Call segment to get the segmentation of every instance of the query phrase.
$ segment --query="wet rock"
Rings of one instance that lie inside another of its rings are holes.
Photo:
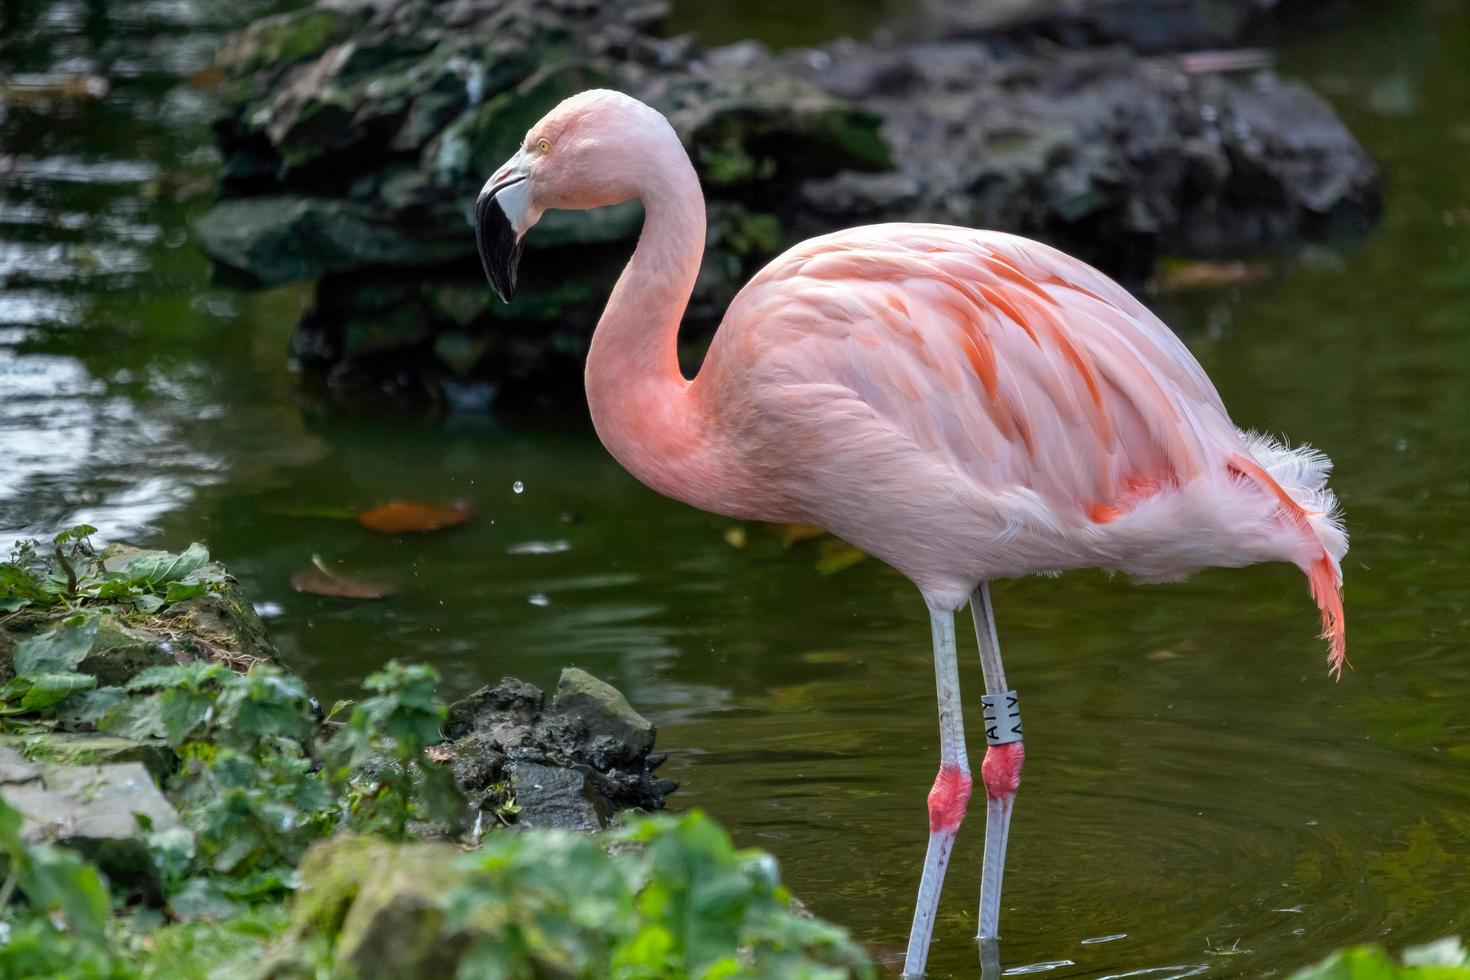
[[[634,710],[620,691],[578,668],[566,668],[561,673],[551,708],[585,732],[593,762],[603,768],[647,756],[654,744],[655,730],[651,723]]]
[[[593,831],[605,827],[606,817],[599,809],[600,798],[589,787],[585,775],[573,769],[559,768],[526,762],[515,765],[511,771],[510,785],[517,809],[516,824],[530,828],[557,828],[578,831]]]
[[[1222,47],[1240,43],[1252,30],[1268,26],[1277,3],[1260,0],[994,0],[981,4],[960,0],[920,0],[894,25],[899,34],[915,38],[1001,38],[1047,42],[1073,48],[1118,44],[1146,53]]]
[[[0,747],[0,790],[8,804],[24,815],[20,834],[27,843],[54,843],[74,849],[99,866],[114,886],[154,903],[161,901],[160,883],[147,845],[144,821],[152,831],[172,830],[183,826],[178,814],[159,791],[145,766],[136,762],[82,766],[30,764],[12,748]]]
[[[588,214],[550,213],[527,239],[519,293],[510,305],[492,302],[475,253],[469,216],[485,175],[511,153],[529,125],[564,97],[594,85],[624,89],[665,112],[691,155],[710,203],[708,249],[686,320],[693,332],[712,330],[739,287],[767,260],[801,238],[864,222],[931,220],[1035,235],[1140,284],[1161,252],[1198,254],[1362,230],[1377,216],[1378,172],[1329,107],[1304,87],[1259,67],[1239,76],[1200,74],[1200,61],[1153,55],[1237,43],[1271,20],[1273,5],[1251,0],[924,0],[872,39],[776,54],[751,41],[710,51],[659,34],[665,4],[516,0],[323,0],[312,8],[253,26],[226,54],[232,102],[217,131],[226,160],[225,200],[198,222],[199,239],[222,270],[263,285],[314,278],[317,298],[292,340],[292,355],[340,391],[361,385],[401,396],[449,400],[467,385],[505,401],[545,400],[576,384],[591,331],[642,222],[636,204]],[[284,23],[300,23],[300,42],[287,43]]]
[[[152,614],[142,614],[129,605],[115,608],[90,604],[84,610],[96,620],[96,631],[86,655],[76,666],[75,671],[95,677],[99,688],[122,686],[146,668],[184,664],[197,660],[216,661],[242,671],[258,661],[274,661],[277,653],[260,618],[237,584],[218,563],[208,563],[195,570],[201,581],[209,583],[210,590],[197,596],[168,603]],[[60,606],[53,608],[26,608],[0,622],[0,683],[14,678],[13,652],[18,643],[53,630],[60,621],[74,614],[75,609]],[[110,545],[101,555],[105,570],[117,572],[139,557],[158,554],[123,544]],[[97,718],[72,718],[62,711],[58,718],[64,727],[87,729]]]
[[[433,750],[438,760],[447,764],[467,798],[485,820],[582,829],[605,826],[610,815],[626,809],[658,810],[677,784],[653,775],[662,759],[650,756],[655,734],[653,726],[633,709],[619,691],[575,667],[564,671],[555,697],[550,699],[536,686],[509,677],[496,686],[483,688],[451,707],[445,728],[446,742]]]
[[[272,286],[299,279],[314,279],[328,273],[377,265],[402,266],[430,265],[467,254],[463,242],[433,242],[411,236],[398,225],[385,220],[381,211],[369,203],[312,197],[268,196],[223,201],[197,221],[195,229],[203,246],[213,258],[262,286]]]
[[[927,220],[1017,231],[1058,245],[1127,278],[1141,278],[1161,251],[1197,253],[1366,229],[1378,211],[1380,190],[1377,169],[1327,105],[1303,86],[1262,71],[1243,79],[1186,73],[1169,60],[1142,60],[1123,50],[1092,51],[1043,57],[997,58],[970,42],[927,43],[879,48],[847,42],[770,58],[771,68],[800,72],[878,110],[885,119],[883,134],[894,147],[897,174],[849,175],[805,182],[800,195],[809,212],[793,219],[801,229],[820,230],[854,212],[866,220]]]

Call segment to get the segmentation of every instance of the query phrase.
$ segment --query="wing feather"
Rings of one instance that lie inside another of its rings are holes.
[[[736,297],[720,333],[752,331],[769,368],[779,375],[783,359],[804,382],[818,376],[849,389],[922,451],[944,458],[954,469],[992,490],[1023,488],[1083,513],[1145,487],[1184,482],[1204,472],[1236,436],[1214,387],[1176,336],[1125,290],[1086,265],[1046,246],[1010,235],[934,225],[878,225],[810,240],[775,260]]]

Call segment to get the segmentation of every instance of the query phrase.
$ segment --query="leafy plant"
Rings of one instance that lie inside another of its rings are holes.
[[[13,613],[28,607],[49,608],[60,605],[74,606],[89,602],[131,606],[143,613],[154,613],[167,604],[202,595],[223,578],[221,570],[210,562],[208,551],[196,542],[177,555],[164,552],[149,552],[137,555],[120,571],[108,571],[102,556],[91,546],[90,537],[98,529],[84,523],[62,531],[53,538],[50,548],[42,552],[34,540],[21,541],[13,550],[10,561],[0,564],[0,613]]]
[[[402,665],[392,660],[380,671],[367,676],[363,685],[375,695],[355,704],[338,704],[332,714],[351,709],[347,721],[325,746],[334,779],[348,790],[350,819],[356,829],[402,838],[413,818],[443,823],[455,821],[463,803],[447,770],[426,760],[424,750],[440,741],[446,710],[434,697],[439,674],[426,665]]]
[[[1470,954],[1457,938],[1450,937],[1427,945],[1405,949],[1399,962],[1395,961],[1382,948],[1375,946],[1352,947],[1334,952],[1320,963],[1293,973],[1290,980],[1470,980]]]
[[[47,633],[30,638],[18,644],[13,653],[14,676],[0,691],[0,715],[24,714],[43,710],[76,694],[97,688],[96,677],[74,671],[90,652],[98,630],[98,618],[94,615],[80,615],[63,621]]]
[[[125,977],[129,975],[113,957],[107,944],[106,929],[111,909],[106,885],[97,870],[70,852],[53,845],[28,846],[21,837],[22,815],[0,799],[0,850],[8,869],[0,894],[0,921],[4,928],[4,942],[0,949],[0,975],[19,978],[71,976],[103,978]],[[25,901],[18,905],[11,901],[17,893]]]
[[[780,885],[774,860],[762,852],[736,849],[725,831],[697,810],[676,818],[664,815],[636,819],[613,836],[611,853],[599,839],[558,830],[494,836],[464,863],[473,873],[446,898],[446,929],[475,937],[473,946],[458,968],[460,977],[523,977],[549,975],[650,980],[687,977],[806,978],[813,980],[875,975],[867,956],[841,929],[794,912],[789,893]]]

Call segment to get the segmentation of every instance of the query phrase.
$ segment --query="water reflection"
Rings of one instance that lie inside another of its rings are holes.
[[[494,423],[475,414],[423,420],[384,404],[377,413],[345,415],[284,369],[282,356],[303,292],[242,295],[214,288],[186,237],[207,171],[204,96],[187,77],[206,62],[223,13],[201,2],[27,5],[28,43],[5,47],[5,68],[34,73],[107,73],[109,95],[50,109],[6,103],[0,121],[0,540],[86,519],[113,533],[174,547],[202,539],[240,574],[291,661],[325,699],[352,693],[360,676],[393,656],[434,662],[455,694],[510,673],[546,685],[569,663],[608,677],[657,722],[680,807],[706,806],[748,843],[773,850],[798,895],[897,963],[924,845],[924,801],[938,749],[924,612],[912,588],[872,561],[824,575],[821,544],[728,524],[654,497],[606,459],[574,404],[564,416]],[[1203,360],[1241,424],[1281,427],[1333,455],[1355,545],[1346,566],[1354,671],[1337,686],[1324,680],[1311,605],[1294,568],[1210,572],[1178,586],[1143,589],[1085,574],[1004,584],[994,591],[1007,664],[1033,708],[1026,780],[1017,803],[1002,923],[1005,972],[1068,977],[1257,976],[1294,967],[1341,943],[1379,939],[1397,947],[1457,930],[1470,889],[1470,668],[1464,660],[1470,483],[1464,470],[1470,359],[1470,201],[1456,149],[1470,149],[1470,121],[1461,116],[1470,15],[1444,7],[1390,4],[1363,11],[1355,25],[1287,49],[1281,64],[1326,90],[1393,177],[1383,229],[1352,253],[1317,249],[1267,256],[1277,273],[1264,283],[1158,301]],[[932,976],[973,976],[981,828],[975,820],[960,833],[935,939]],[[398,498],[472,504],[474,522],[425,537],[380,536],[332,515]],[[315,555],[398,587],[394,599],[358,604],[292,592],[288,580]],[[982,689],[972,651],[961,660],[965,691]],[[1408,86],[1411,99],[1384,104],[1383,86]]]

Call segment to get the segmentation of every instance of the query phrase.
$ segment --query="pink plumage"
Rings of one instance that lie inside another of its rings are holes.
[[[1087,567],[1121,571],[1146,581],[1177,580],[1204,566],[1285,560],[1307,572],[1332,641],[1331,666],[1340,670],[1344,649],[1339,563],[1347,547],[1322,455],[1236,429],[1208,378],[1183,343],[1132,296],[1101,273],[1053,248],[1011,235],[937,225],[891,224],[853,229],[807,241],[776,259],[735,297],[694,386],[718,427],[729,417],[723,406],[761,405],[755,419],[742,418],[725,433],[741,454],[780,462],[761,469],[795,518],[825,527],[905,572],[937,604],[958,608],[982,580]]]
[[[504,298],[513,292],[520,239],[547,208],[586,209],[637,198],[646,210],[643,233],[595,331],[585,368],[588,403],[600,439],[626,468],[650,487],[694,506],[739,518],[817,524],[891,564],[918,585],[930,612],[940,713],[941,767],[929,797],[930,837],[905,964],[905,976],[922,975],[946,864],[973,791],[959,696],[953,611],[971,602],[991,712],[984,765],[986,837],[979,920],[981,940],[998,937],[1000,890],[1011,814],[1024,760],[1017,696],[1005,682],[987,584],[991,579],[1098,566],[1152,582],[1179,579],[1204,566],[1288,560],[1304,570],[1330,642],[1329,668],[1338,675],[1346,658],[1340,563],[1347,545],[1323,454],[1236,429],[1208,378],[1181,340],[1107,276],[1052,248],[1011,235],[930,224],[890,224],[858,228],[806,241],[771,262],[734,298],[694,381],[679,373],[676,338],[705,247],[705,210],[697,176],[673,129],[658,112],[622,94],[597,90],[571,98],[530,129],[520,151],[488,181],[476,205],[477,236],[488,277]]]

